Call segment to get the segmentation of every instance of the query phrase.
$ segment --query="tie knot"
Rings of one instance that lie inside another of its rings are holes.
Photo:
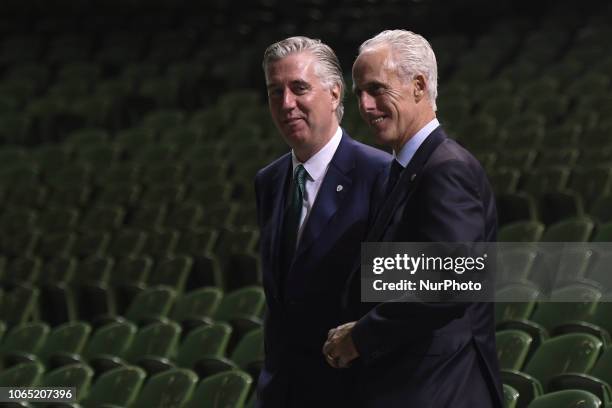
[[[304,194],[305,188],[306,177],[308,173],[302,164],[300,164],[295,168],[294,173],[294,181],[300,190],[302,194]]]

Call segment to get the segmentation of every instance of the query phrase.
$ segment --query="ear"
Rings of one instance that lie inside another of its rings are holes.
[[[414,94],[413,95],[416,102],[419,102],[426,97],[427,85],[427,80],[422,74],[418,74],[414,76],[413,82],[414,86],[413,90]]]
[[[340,103],[340,96],[341,92],[339,84],[335,84],[331,86],[330,90],[330,94],[332,99],[332,104],[334,112],[338,107]]]

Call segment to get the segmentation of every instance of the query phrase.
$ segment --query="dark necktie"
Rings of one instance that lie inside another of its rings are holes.
[[[290,265],[293,257],[297,241],[297,236],[301,217],[307,172],[303,165],[299,164],[295,169],[293,175],[293,181],[290,192],[287,210],[285,217],[284,224],[285,257],[288,265]]]
[[[399,178],[404,168],[395,158],[392,163],[389,175],[387,182],[386,191],[386,198],[390,195]]]

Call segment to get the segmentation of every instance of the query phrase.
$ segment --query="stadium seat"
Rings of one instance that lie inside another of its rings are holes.
[[[38,362],[28,362],[24,363],[18,364],[10,368],[0,371],[0,387],[32,387],[37,385],[43,375],[44,367]]]
[[[537,242],[541,240],[545,229],[544,225],[536,221],[517,221],[519,222],[510,223],[503,226],[499,229],[498,236],[498,242]]]
[[[76,392],[75,399],[78,403],[82,397],[88,393],[89,388],[94,373],[92,369],[86,365],[80,364],[72,364],[55,369],[55,370],[46,372],[40,384],[41,387],[74,387]]]
[[[40,293],[39,289],[34,287],[23,285],[21,285],[16,287],[6,294],[2,300],[2,306],[0,309],[0,319],[6,322],[7,326],[11,327],[23,323],[25,323],[32,320],[38,316],[38,311],[37,304]]]
[[[147,240],[143,249],[143,253],[148,254],[158,259],[168,258],[174,256],[176,245],[177,245],[180,234],[179,230],[163,230],[159,229],[157,230],[149,231]]]
[[[524,183],[521,189],[537,197],[538,197],[544,193],[564,190],[567,186],[570,174],[570,170],[569,167],[561,166],[551,166],[534,169],[530,174],[527,175]]]
[[[264,355],[263,332],[263,328],[257,328],[246,333],[230,354],[230,358],[214,356],[203,357],[195,363],[194,368],[201,379],[227,370],[240,369],[247,371],[253,378],[258,378],[263,362]]]
[[[56,355],[64,353],[75,354],[81,354],[90,335],[92,329],[90,324],[83,322],[68,322],[54,328],[49,334],[43,346],[38,354],[40,359],[47,367],[54,368],[62,365],[63,359],[55,360]]]
[[[146,256],[138,256],[140,257],[121,258],[111,273],[111,279],[110,283],[113,290],[115,307],[116,313],[122,314],[130,303],[136,294],[146,289],[146,283],[153,267],[153,258]]]
[[[576,217],[557,222],[547,228],[541,238],[541,242],[588,242],[594,229],[594,224],[591,219],[584,217]]]
[[[590,167],[576,167],[573,169],[569,187],[573,190],[579,192],[585,201],[585,207],[589,208],[598,197],[612,192],[612,167],[608,166],[592,166]]]
[[[2,359],[3,368],[9,366],[22,362],[32,362],[37,360],[36,355],[45,343],[51,328],[45,323],[37,322],[35,323],[26,323],[15,326],[6,334],[3,341],[0,345],[0,355]]]
[[[598,408],[602,407],[602,402],[594,395],[588,392],[579,390],[565,390],[551,393],[538,397],[529,404],[527,408],[556,408],[560,407],[573,408]]]
[[[193,328],[204,324],[208,324],[210,320],[215,314],[223,297],[223,292],[218,287],[203,287],[186,293],[177,298],[171,313],[171,318],[180,323],[184,331],[188,331]]]
[[[612,194],[608,193],[600,196],[596,198],[589,210],[589,214],[596,220],[602,223],[607,223],[612,222]]]
[[[147,231],[153,231],[157,229],[162,229],[164,225],[168,210],[168,205],[164,202],[159,202],[155,203],[142,203],[139,207],[134,208],[132,216],[129,222],[131,228],[138,228]]]
[[[125,258],[136,257],[142,254],[142,251],[145,246],[148,235],[145,231],[135,230],[136,229],[121,228],[113,235],[107,251],[108,255],[118,258]]]
[[[184,405],[191,397],[196,385],[198,379],[197,375],[190,370],[184,369],[173,369],[155,375],[148,380],[142,389],[136,400],[132,406],[134,408],[146,408],[179,407]]]
[[[146,376],[144,370],[134,366],[120,367],[108,371],[100,375],[96,380],[92,386],[86,397],[82,402],[82,406],[131,406],[138,396]]]
[[[529,352],[532,341],[531,336],[525,332],[514,330],[505,330],[501,331],[497,331],[496,333],[497,355],[501,369],[517,370],[521,370]]]
[[[584,216],[584,207],[582,198],[578,193],[568,190],[560,191],[548,192],[541,195],[538,203],[539,211],[539,219],[546,225],[550,225],[557,222],[574,217],[578,218]]]
[[[557,391],[567,389],[580,389],[591,392],[607,405],[612,401],[612,352],[607,349],[598,360],[593,368],[588,374],[572,373],[567,373],[556,376],[551,380],[550,387],[551,391]]]
[[[503,389],[505,408],[515,408],[519,397],[518,391],[506,384],[503,384]]]
[[[148,284],[152,286],[163,285],[175,290],[178,294],[183,293],[193,267],[193,260],[191,257],[183,255],[178,255],[172,257],[164,258],[159,256],[157,265],[149,277]]]
[[[556,375],[571,372],[586,373],[593,367],[602,348],[602,342],[595,337],[587,334],[567,334],[552,338],[543,343],[535,352],[522,371],[510,370],[502,370],[502,381],[516,389],[519,393],[519,405],[523,406],[525,401],[529,401],[541,394],[540,390],[547,390],[551,379]]]
[[[530,194],[523,192],[518,192],[516,193],[504,193],[496,195],[496,200],[498,215],[498,224],[501,226],[514,222],[523,221],[538,221],[538,208],[535,200]]]
[[[243,407],[248,395],[251,384],[253,380],[247,373],[237,370],[222,372],[204,379],[200,382],[191,399],[185,406],[185,408],[194,408],[198,407],[207,408],[213,408],[219,405],[229,408],[236,408]]]

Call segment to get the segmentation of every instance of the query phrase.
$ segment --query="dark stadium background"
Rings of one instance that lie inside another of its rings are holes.
[[[83,407],[104,401],[137,407],[250,407],[263,353],[261,326],[264,307],[252,184],[256,170],[286,151],[268,116],[261,57],[268,44],[294,34],[320,38],[336,49],[347,76],[346,114],[342,124],[356,138],[372,144],[367,127],[361,123],[351,91],[350,68],[360,43],[385,28],[406,28],[429,38],[439,61],[438,117],[450,135],[474,152],[486,169],[498,200],[500,241],[609,242],[612,238],[612,7],[608,2],[586,1],[299,0],[216,1],[151,1],[7,0],[0,5],[0,387],[73,386]],[[509,298],[519,294],[529,302],[496,304],[498,349],[508,407],[601,407],[612,404],[612,352],[609,348],[612,329],[612,256],[571,250],[559,255],[567,273],[564,291],[585,300],[581,303],[538,302],[538,257],[526,249],[502,258],[500,289]],[[37,406],[14,402],[5,406]]]

